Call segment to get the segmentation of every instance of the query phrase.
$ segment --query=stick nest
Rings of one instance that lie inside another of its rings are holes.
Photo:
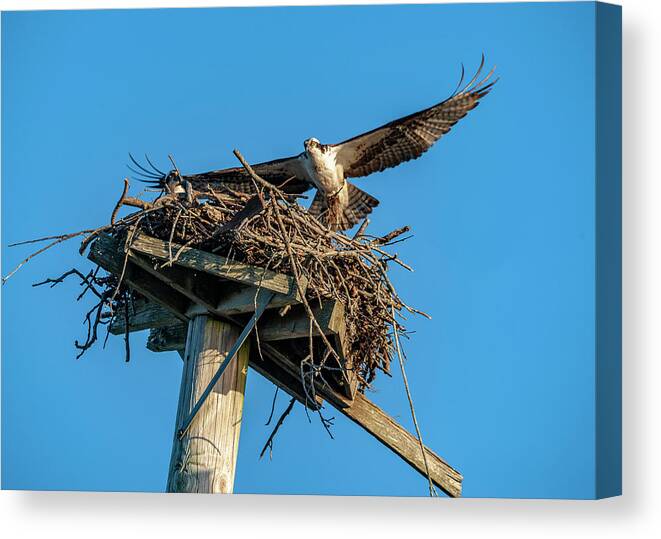
[[[394,350],[392,327],[397,322],[400,333],[404,331],[403,325],[392,317],[404,309],[417,313],[400,299],[388,277],[387,266],[389,262],[395,262],[409,268],[394,255],[387,253],[384,248],[408,230],[407,226],[382,237],[367,236],[364,226],[354,238],[331,230],[322,224],[290,195],[256,185],[257,194],[251,195],[226,189],[197,193],[189,190],[187,196],[170,194],[160,198],[112,226],[111,234],[130,239],[139,231],[164,241],[215,253],[235,261],[265,268],[280,273],[294,276],[297,282],[304,277],[308,283],[306,292],[307,306],[326,300],[338,300],[345,306],[347,353],[363,390],[371,384],[378,370],[388,373]],[[172,262],[176,262],[177,248],[172,248]],[[308,309],[308,317],[313,317],[312,310]]]
[[[298,195],[287,195],[255,176],[253,194],[235,192],[228,188],[209,189],[204,192],[194,192],[186,181],[186,193],[163,193],[151,202],[128,196],[129,182],[125,180],[124,190],[112,213],[110,224],[93,230],[45,238],[52,242],[23,261],[19,266],[50,247],[73,237],[84,235],[80,250],[81,254],[101,232],[123,239],[128,244],[140,232],[167,242],[219,254],[231,260],[294,276],[298,284],[306,277],[308,283],[304,303],[310,321],[310,335],[316,322],[311,306],[324,300],[339,300],[345,307],[347,365],[352,365],[359,382],[359,390],[364,391],[373,381],[378,371],[389,373],[391,360],[396,352],[393,331],[394,324],[400,334],[406,332],[401,322],[403,310],[428,316],[407,305],[400,299],[388,276],[388,263],[396,263],[409,270],[409,266],[384,249],[405,238],[399,237],[410,229],[405,226],[379,238],[366,234],[367,220],[353,237],[329,229],[297,202]],[[90,290],[99,301],[86,315],[87,338],[84,343],[75,342],[81,356],[96,341],[98,325],[109,325],[114,317],[128,316],[128,305],[140,295],[123,284],[121,275],[98,276],[99,267],[85,275],[77,270],[71,270],[57,279],[48,279],[36,285],[61,283],[68,275],[77,275],[84,289],[78,300]],[[320,353],[309,338],[309,361],[323,368],[329,354],[339,358],[327,339],[321,335],[326,348],[316,360],[312,356]],[[123,205],[139,209],[125,217],[116,219]],[[166,264],[176,263],[177,248],[173,245],[171,259]],[[130,350],[126,333],[126,352],[128,361]]]

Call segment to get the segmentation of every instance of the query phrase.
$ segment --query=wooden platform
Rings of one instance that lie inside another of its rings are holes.
[[[230,261],[221,256],[172,244],[142,235],[134,239],[127,253],[123,244],[109,236],[100,236],[90,248],[89,259],[114,275],[123,275],[124,282],[145,297],[129,307],[129,332],[149,330],[148,348],[153,351],[182,351],[185,346],[187,324],[193,315],[203,310],[221,319],[240,325],[255,311],[256,301],[260,294],[276,293],[257,326],[260,347],[251,346],[250,366],[304,405],[310,405],[300,380],[300,363],[308,342],[310,323],[300,302],[304,290],[298,290],[293,278],[264,269]],[[315,387],[317,404],[327,402],[363,428],[422,474],[426,475],[423,457],[418,440],[357,390],[357,380],[351,373],[351,365],[346,363],[344,325],[344,306],[339,302],[329,301],[313,307],[321,330],[331,341],[341,360],[342,369],[325,385],[318,382]],[[461,495],[462,475],[429,449],[424,448],[432,481],[447,494],[454,497]],[[123,334],[126,330],[124,317],[117,317],[110,329],[113,334]],[[175,260],[171,266],[167,264],[172,256]],[[289,306],[284,316],[280,309]],[[313,339],[320,339],[316,330]]]

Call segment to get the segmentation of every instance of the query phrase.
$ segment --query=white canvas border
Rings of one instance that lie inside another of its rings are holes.
[[[156,494],[122,494],[7,492],[0,493],[0,526],[7,537],[77,537],[190,536],[238,535],[269,537],[336,537],[343,535],[370,537],[505,537],[512,539],[520,537],[647,537],[661,529],[659,479],[661,447],[657,412],[661,407],[657,380],[661,379],[661,349],[658,336],[661,326],[661,297],[658,277],[661,273],[660,237],[661,223],[661,172],[657,155],[660,147],[658,89],[661,81],[658,68],[661,10],[654,0],[623,0],[624,93],[623,258],[624,469],[624,497],[597,502],[514,500],[434,500],[423,499],[280,496],[164,496]],[[0,1],[0,9],[32,9],[154,7],[184,7],[178,1]],[[235,1],[226,2],[197,0],[189,6],[250,5],[356,4],[375,2]]]

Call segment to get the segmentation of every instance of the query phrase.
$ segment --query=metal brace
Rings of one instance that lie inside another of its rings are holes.
[[[262,298],[258,299],[257,309],[243,330],[203,392],[195,405],[177,433],[178,438],[182,439],[190,427],[194,419],[225,370],[246,340],[254,328],[257,322],[275,295],[272,291],[265,294]]]

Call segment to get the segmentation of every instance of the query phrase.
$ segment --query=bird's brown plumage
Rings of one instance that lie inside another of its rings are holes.
[[[350,228],[357,224],[366,216],[372,212],[373,208],[379,205],[379,201],[377,199],[350,183],[346,182],[347,196],[347,204],[342,204],[339,196],[327,197],[318,191],[309,209],[310,213],[316,216],[323,223],[333,230],[345,230]]]
[[[484,64],[484,56],[481,65],[472,80],[464,87],[458,90],[449,98],[429,108],[393,121],[373,130],[335,145],[338,149],[337,160],[344,167],[344,177],[361,177],[393,167],[409,160],[418,158],[453,127],[458,121],[479,104],[479,100],[488,93],[496,81],[488,82],[494,70],[481,80],[477,81]],[[463,74],[458,89],[463,80]]]
[[[286,192],[292,194],[300,194],[315,186],[319,189],[309,210],[332,228],[339,229],[350,228],[371,212],[378,202],[375,198],[347,182],[346,178],[366,176],[419,157],[444,135],[488,94],[496,81],[489,82],[493,69],[483,79],[478,78],[484,66],[484,55],[480,65],[472,80],[462,87],[464,72],[454,94],[436,105],[388,123],[380,127],[337,144],[321,145],[315,140],[324,155],[331,153],[335,160],[327,170],[333,173],[324,177],[326,184],[311,176],[307,151],[296,156],[260,163],[251,167],[259,176]],[[256,189],[254,181],[242,166],[198,174],[183,176],[197,190],[203,192],[209,188],[224,186],[236,191],[253,193]],[[148,176],[156,185],[165,186],[172,177],[172,173],[161,177],[157,175]],[[347,192],[338,197],[341,184],[346,184]],[[146,170],[134,160],[135,165]],[[331,189],[328,185],[337,186]]]

